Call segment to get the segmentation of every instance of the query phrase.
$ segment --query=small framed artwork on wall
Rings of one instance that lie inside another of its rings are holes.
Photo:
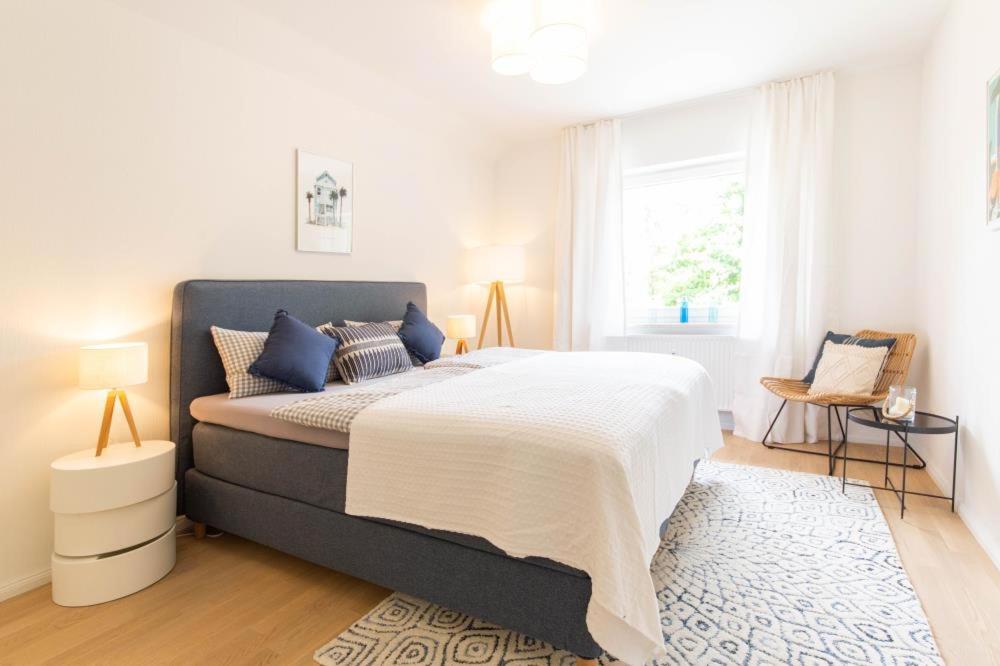
[[[353,232],[353,203],[354,195],[353,164],[299,150],[297,154],[296,220],[297,224],[296,242],[298,251],[350,254],[352,250]]]
[[[1000,78],[1000,70],[989,81],[987,88],[987,227],[994,230],[1000,230],[1000,133]]]

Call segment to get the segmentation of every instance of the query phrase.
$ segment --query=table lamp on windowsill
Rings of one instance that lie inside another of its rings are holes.
[[[447,317],[446,332],[446,338],[457,340],[455,354],[460,355],[468,352],[470,350],[466,339],[475,337],[476,333],[476,320],[474,315],[470,314],[463,314],[459,315],[451,315]]]
[[[482,349],[491,312],[495,302],[495,311],[497,324],[497,346],[503,346],[503,334],[505,329],[511,347],[515,347],[504,285],[524,281],[526,259],[524,246],[492,245],[472,249],[469,254],[469,265],[472,282],[490,285],[488,300],[478,341],[478,348]]]
[[[141,447],[141,443],[127,398],[123,387],[145,383],[148,378],[148,344],[141,343],[115,343],[84,346],[80,348],[79,361],[79,386],[84,389],[107,389],[104,414],[98,439],[95,455],[100,456],[108,443],[115,402],[120,402],[136,447]]]

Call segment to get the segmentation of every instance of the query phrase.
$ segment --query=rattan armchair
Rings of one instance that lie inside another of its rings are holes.
[[[893,333],[866,329],[856,333],[855,337],[871,339],[895,338],[896,342],[892,348],[872,393],[859,395],[832,393],[809,394],[810,385],[801,380],[770,377],[764,377],[759,381],[767,390],[784,399],[762,440],[762,444],[768,448],[786,450],[815,455],[827,455],[829,462],[829,474],[833,473],[838,454],[846,441],[846,433],[841,421],[839,408],[862,407],[882,402],[887,398],[890,385],[905,383],[916,344],[916,335],[907,333]],[[769,436],[788,401],[827,408],[828,452],[805,450],[767,442]],[[835,416],[843,438],[837,448],[833,449],[831,410]],[[925,466],[923,459],[917,456],[919,462],[911,467],[920,468]],[[866,461],[866,459],[847,457],[853,461]]]

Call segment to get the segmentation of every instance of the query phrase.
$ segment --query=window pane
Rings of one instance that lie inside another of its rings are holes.
[[[630,325],[680,322],[682,305],[687,304],[688,322],[736,322],[739,294],[744,188],[744,177],[741,170],[705,175],[703,170],[686,178],[684,171],[670,171],[667,177],[657,179],[645,174],[642,179],[626,179],[624,203],[627,312]]]

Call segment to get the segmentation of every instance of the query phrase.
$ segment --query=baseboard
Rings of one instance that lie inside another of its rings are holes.
[[[1000,569],[1000,540],[989,539],[994,536],[995,530],[990,530],[991,518],[980,519],[979,515],[972,512],[969,508],[958,503],[956,506],[956,510],[974,538],[997,568]],[[991,519],[995,525],[995,518]]]
[[[961,501],[961,497],[959,494],[955,507],[956,512],[965,524],[969,531],[996,567],[1000,570],[1000,539],[996,538],[997,531],[989,529],[990,524],[995,523],[995,518],[983,518],[971,510],[968,505]],[[950,467],[942,468],[928,464],[925,469],[942,494],[946,494],[950,492],[952,480]]]
[[[47,584],[51,581],[51,569],[46,569],[35,574],[11,581],[1,586],[0,587],[0,602],[13,597],[24,593]],[[175,528],[179,534],[186,531],[190,531],[192,525],[191,521],[184,516],[178,516],[175,522]]]
[[[51,569],[46,569],[42,571],[17,580],[12,581],[0,587],[0,602],[49,583],[51,579]]]

